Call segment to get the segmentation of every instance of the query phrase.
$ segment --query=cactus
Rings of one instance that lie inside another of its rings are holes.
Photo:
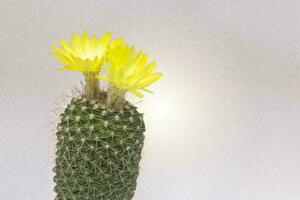
[[[55,174],[54,178],[56,195],[55,200],[129,200],[133,198],[139,172],[139,164],[144,141],[145,127],[142,114],[138,112],[136,107],[125,99],[125,95],[128,91],[140,97],[144,97],[139,90],[149,91],[146,87],[161,77],[161,73],[152,73],[155,66],[155,62],[146,65],[147,56],[141,52],[135,54],[134,48],[129,46],[120,38],[110,41],[110,33],[106,33],[98,39],[93,34],[90,38],[84,30],[81,38],[77,33],[72,36],[70,45],[64,40],[60,41],[60,48],[53,46],[52,55],[65,65],[58,69],[78,71],[83,73],[85,80],[85,86],[80,95],[72,97],[70,102],[60,115],[60,119],[56,131],[56,154],[54,170]],[[99,79],[109,83],[108,89],[99,89]],[[100,74],[102,66],[107,76]]]
[[[144,137],[143,133],[145,129],[142,114],[138,113],[135,107],[128,103],[123,110],[112,112],[102,107],[97,103],[89,101],[84,97],[79,98],[73,98],[63,114],[61,114],[61,121],[58,126],[57,138],[58,136],[56,165],[54,169],[56,173],[55,179],[56,185],[55,190],[57,194],[57,199],[131,199],[136,186],[136,179],[139,173],[138,166],[141,156],[141,150],[143,146]]]

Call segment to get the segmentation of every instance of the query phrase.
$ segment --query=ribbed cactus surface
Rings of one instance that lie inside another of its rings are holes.
[[[81,97],[73,98],[65,110],[60,116],[60,121],[57,127],[56,157],[54,170],[55,174],[54,180],[56,184],[55,188],[56,196],[55,200],[128,200],[132,199],[136,187],[136,183],[139,172],[139,162],[141,158],[141,152],[144,141],[144,134],[145,128],[142,115],[137,111],[136,107],[127,102],[122,110],[116,111],[110,111],[104,108],[96,101],[90,101],[83,96]]]

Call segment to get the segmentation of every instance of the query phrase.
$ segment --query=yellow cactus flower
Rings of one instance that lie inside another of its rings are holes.
[[[107,32],[98,38],[94,35],[88,36],[86,31],[84,31],[81,37],[76,33],[71,36],[71,40],[70,44],[64,40],[59,40],[60,47],[52,46],[53,52],[50,54],[63,63],[64,66],[57,68],[61,70],[66,70],[79,71],[85,73],[90,72],[94,73],[98,73],[100,69],[100,65],[104,62],[104,58],[107,49],[110,43],[110,34],[111,33]]]
[[[140,51],[136,54],[134,47],[130,47],[125,44],[123,45],[117,45],[111,49],[108,55],[109,66],[105,64],[103,68],[107,76],[101,76],[103,75],[96,76],[100,79],[110,82],[112,86],[118,89],[127,91],[131,92],[139,97],[143,97],[143,94],[139,90],[151,92],[145,88],[160,78],[162,75],[160,72],[152,73],[156,66],[156,62],[152,62],[147,65],[147,55]]]

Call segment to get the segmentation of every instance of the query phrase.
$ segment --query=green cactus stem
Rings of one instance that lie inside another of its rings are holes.
[[[144,135],[145,127],[143,119],[143,115],[138,112],[135,106],[126,101],[123,109],[116,111],[111,111],[103,107],[96,100],[90,100],[84,96],[76,98],[74,97],[64,111],[60,116],[61,120],[57,127],[56,157],[54,170],[55,174],[54,180],[56,184],[55,189],[56,195],[55,200],[131,200],[134,194],[136,187],[136,183],[139,172],[139,164],[141,157],[141,152],[144,142]]]

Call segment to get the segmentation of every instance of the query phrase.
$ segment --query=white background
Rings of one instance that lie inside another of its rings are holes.
[[[81,32],[85,29],[98,35],[110,30],[115,37],[121,36],[139,49],[143,49],[150,54],[150,58],[157,61],[159,70],[164,73],[164,77],[150,88],[156,93],[146,95],[143,102],[138,104],[140,111],[145,113],[145,119],[147,126],[146,141],[135,200],[300,200],[300,14],[300,0],[262,0],[182,1],[173,0],[139,1],[135,0],[101,1],[91,0],[81,1],[35,0],[5,1],[0,2],[0,184],[0,200],[54,200],[51,166],[51,148],[53,144],[49,138],[51,130],[50,119],[52,109],[56,108],[55,101],[61,94],[69,94],[71,87],[78,85],[82,78],[79,73],[55,70],[60,64],[49,55],[51,45],[56,45],[59,38],[68,39],[73,32]]]

